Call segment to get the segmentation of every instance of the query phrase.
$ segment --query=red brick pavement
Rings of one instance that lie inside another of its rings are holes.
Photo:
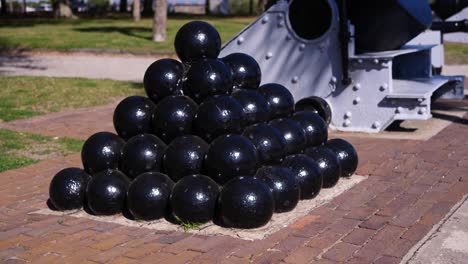
[[[250,262],[261,263],[398,263],[411,248],[431,230],[468,191],[468,155],[467,124],[466,120],[452,124],[436,136],[425,142],[415,141],[349,138],[360,154],[360,165],[357,173],[371,177],[337,197],[333,201],[314,210],[308,215],[264,240],[251,242],[223,236],[211,237],[174,232],[161,232],[140,228],[135,228],[78,218],[36,215],[27,213],[44,207],[48,196],[48,183],[55,172],[64,167],[80,165],[78,155],[46,161],[27,167],[0,173],[0,258],[2,262],[71,263],[242,263]],[[92,122],[91,118],[80,123],[102,124],[102,117]],[[75,133],[81,138],[84,131]],[[94,118],[98,117],[100,113],[93,113]],[[50,132],[66,130],[56,129]]]

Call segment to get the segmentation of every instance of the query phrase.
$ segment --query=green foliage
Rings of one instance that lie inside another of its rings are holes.
[[[468,64],[468,44],[449,43],[445,43],[445,56],[446,60],[445,63],[448,64]]]

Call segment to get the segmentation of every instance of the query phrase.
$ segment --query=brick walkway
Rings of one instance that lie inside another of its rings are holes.
[[[468,148],[466,115],[464,120],[459,120],[428,141],[415,141],[349,138],[351,142],[357,147],[361,162],[357,174],[370,175],[368,179],[291,225],[261,241],[249,242],[225,236],[207,237],[176,232],[165,233],[76,218],[37,215],[28,213],[43,208],[48,197],[48,185],[52,176],[61,168],[80,165],[79,155],[46,161],[24,168],[0,173],[0,258],[3,263],[30,261],[37,263],[71,262],[76,263],[102,263],[111,261],[115,263],[245,263],[249,261],[257,263],[340,263],[398,263],[409,250],[431,230],[468,191]],[[54,116],[63,124],[54,123],[45,117],[8,124],[17,129],[56,135],[85,138],[92,132],[109,129],[109,117],[105,106],[102,111],[83,112],[77,116],[71,113]],[[81,125],[81,129],[75,130],[75,124]]]

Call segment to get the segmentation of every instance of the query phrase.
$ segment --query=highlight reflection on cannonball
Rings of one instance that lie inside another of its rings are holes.
[[[297,122],[302,128],[305,134],[306,138],[306,147],[312,147],[322,145],[327,141],[328,137],[328,132],[327,125],[323,119],[317,114],[311,111],[301,111],[296,113],[290,118]]]
[[[149,99],[145,97],[139,96],[132,96],[126,98],[119,103],[116,108],[113,115],[113,122],[115,129],[120,137],[126,140],[130,138],[139,134],[149,133],[151,130],[151,116],[156,105]]]
[[[270,107],[270,118],[278,118],[287,117],[291,115],[294,111],[294,99],[292,95],[288,89],[282,85],[273,83],[263,84],[265,85],[260,86],[259,91],[267,100]]]
[[[217,30],[211,24],[201,21],[193,21],[186,24],[180,28],[176,35],[174,44],[177,55],[184,63],[190,63],[205,58],[217,58],[221,49],[221,39]]]
[[[85,200],[85,194],[87,185],[91,178],[92,177],[81,169],[77,168],[66,168],[57,173],[53,178],[50,184],[49,189],[49,194],[50,200],[56,209],[61,210],[65,210],[78,209],[82,207]]]
[[[316,147],[305,149],[305,154],[314,160],[319,166],[319,168],[323,177],[323,188],[332,188],[337,184],[339,179],[341,175],[341,170],[338,159],[336,154],[329,149],[323,146]]]
[[[261,70],[259,65],[255,59],[249,55],[244,53],[233,53],[221,59],[224,63],[226,63],[231,70],[233,76],[234,86],[235,89],[257,89],[261,82]]]
[[[186,75],[186,79],[184,83],[184,88],[187,92],[189,96],[193,98],[196,102],[200,103],[207,98],[217,95],[229,95],[232,91],[233,82],[232,81],[232,75],[229,69],[221,60],[211,59],[206,59],[192,64]]]
[[[258,91],[252,90],[238,90],[232,93],[232,98],[236,100],[242,106],[246,125],[257,124],[255,123],[266,122],[269,120],[269,111],[270,111],[268,103],[264,97]]]
[[[161,59],[151,64],[146,71],[144,77],[144,87],[147,95],[154,103],[158,103],[162,99],[168,96],[173,95],[182,95],[182,81],[184,73],[184,69],[182,63],[176,60],[167,58],[168,59]]]
[[[165,142],[168,144],[175,138],[179,136],[191,134],[192,132],[192,122],[198,106],[193,100],[186,96],[170,96],[160,101],[154,110],[152,118],[152,126],[153,132]]]
[[[296,154],[302,151],[306,145],[306,137],[304,132],[301,126],[296,122],[291,119],[287,118],[283,118],[281,119],[277,119],[270,122],[269,124],[279,130],[283,137],[286,143],[284,151],[285,155]]]
[[[341,177],[349,177],[353,175],[356,170],[358,166],[358,156],[357,152],[353,146],[353,145],[346,141],[342,139],[332,139],[327,142],[325,146],[336,154],[341,168]]]
[[[147,220],[155,220],[164,217],[167,211],[169,203],[169,197],[173,188],[174,183],[167,175],[157,172],[146,172],[136,177],[129,187],[127,199],[127,204],[130,212],[136,219]]]
[[[118,167],[121,156],[122,149],[125,143],[123,139],[116,135],[112,133],[108,132],[99,132],[94,134],[86,140],[82,148],[81,157],[84,169],[88,174],[92,175],[101,171],[108,169],[117,169]]]
[[[219,188],[216,182],[204,175],[190,175],[183,178],[178,182],[175,185],[170,198],[172,211],[177,218],[184,223],[205,223],[213,219],[215,212],[216,205],[219,193]]]
[[[208,142],[210,142],[218,136],[231,133],[238,134],[241,132],[242,126],[244,123],[244,119],[241,105],[239,103],[229,96],[215,96],[204,101],[199,107],[193,121],[193,132]]]
[[[268,124],[261,123],[259,124],[251,125],[245,129],[242,135],[250,140],[255,146],[257,150],[259,162],[261,164],[266,164],[278,162],[281,162],[283,157],[286,142],[282,135],[280,131],[274,127]]]
[[[120,169],[131,179],[133,179],[144,172],[155,171],[160,171],[162,166],[162,159],[167,146],[163,141],[156,136],[149,134],[142,134],[144,135],[139,135],[132,138],[126,143],[123,149],[122,159],[120,165]]]
[[[202,172],[204,158],[209,146],[204,140],[197,136],[188,135],[186,136],[182,136],[175,139],[168,145],[163,158],[163,164],[164,172],[167,173],[170,178],[176,182],[185,176],[194,174],[198,174]]]
[[[316,197],[319,193],[322,188],[323,182],[323,178],[317,163],[309,157],[305,155],[301,154],[292,155],[285,158],[282,165],[290,169],[294,174],[299,183],[301,191],[301,199],[312,199]]]
[[[274,211],[274,200],[272,192],[266,183],[255,177],[241,176],[231,180],[223,187],[219,197],[219,203],[220,216],[223,223],[229,227],[238,228],[257,228],[263,226],[268,223],[272,216]]]
[[[260,179],[266,182],[272,191],[275,203],[275,212],[278,213],[287,212],[293,210],[296,206],[300,198],[300,190],[299,183],[294,173],[289,169],[283,166],[264,166],[257,171],[256,176]]]
[[[125,205],[126,196],[130,181],[122,172],[115,170],[106,170],[94,175],[88,185],[86,191],[86,199],[90,210],[97,215],[111,215],[121,213]]]
[[[227,181],[237,176],[246,175],[253,175],[257,168],[258,161],[256,147],[246,138],[239,135],[230,134],[228,135],[220,136],[212,142],[207,152],[204,164],[207,172],[210,177],[220,184],[223,184]]]

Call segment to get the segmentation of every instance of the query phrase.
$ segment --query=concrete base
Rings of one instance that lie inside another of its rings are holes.
[[[201,226],[197,229],[193,230],[184,230],[181,226],[173,224],[163,219],[161,220],[147,222],[135,221],[130,220],[120,215],[112,216],[93,216],[88,214],[82,210],[61,212],[55,211],[48,209],[43,209],[30,213],[34,214],[55,215],[60,216],[65,215],[74,217],[91,219],[97,221],[114,223],[134,227],[139,227],[162,231],[185,231],[191,233],[210,236],[219,235],[225,235],[246,240],[254,240],[265,239],[270,235],[293,223],[300,218],[308,214],[314,209],[328,202],[339,195],[367,178],[364,176],[353,175],[351,178],[347,179],[342,178],[335,187],[328,189],[323,189],[315,199],[309,200],[302,200],[293,211],[280,214],[274,214],[272,219],[268,224],[261,228],[245,230],[241,229],[223,228],[212,223],[211,222]]]

